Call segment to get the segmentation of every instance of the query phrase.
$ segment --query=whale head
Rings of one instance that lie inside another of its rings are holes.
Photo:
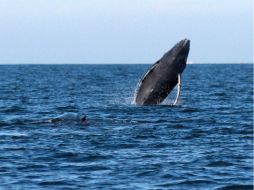
[[[190,40],[186,39],[183,39],[174,46],[171,50],[164,54],[164,55],[161,59],[161,61],[166,62],[170,64],[176,69],[177,73],[181,74],[185,68],[186,67],[187,59],[189,53],[190,45]]]

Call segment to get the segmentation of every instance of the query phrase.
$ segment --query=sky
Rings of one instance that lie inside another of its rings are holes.
[[[247,0],[124,0],[4,0],[0,0],[0,64],[23,63],[153,63],[157,60],[176,43],[185,38],[191,39],[191,46],[188,61],[195,63],[253,63],[253,0]]]

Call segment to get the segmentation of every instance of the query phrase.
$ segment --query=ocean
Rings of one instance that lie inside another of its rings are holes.
[[[137,84],[150,65],[135,64],[75,65],[0,65],[0,189],[107,189],[142,190],[155,189],[159,190],[174,189],[182,190],[207,189],[226,190],[235,189],[253,189],[253,64],[192,64],[187,66],[182,76],[182,87],[180,100],[177,106],[171,105],[174,100],[175,90],[161,105],[151,106],[138,106],[133,103],[134,95]],[[77,122],[43,123],[35,122],[59,116],[64,113],[78,113],[87,115],[87,122],[83,124]]]

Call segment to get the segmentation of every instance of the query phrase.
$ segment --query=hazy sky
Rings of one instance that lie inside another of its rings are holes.
[[[0,0],[0,63],[153,63],[158,59],[177,42],[184,38],[189,38],[191,42],[189,61],[204,63],[237,62],[253,62],[253,0],[247,0],[89,0]]]

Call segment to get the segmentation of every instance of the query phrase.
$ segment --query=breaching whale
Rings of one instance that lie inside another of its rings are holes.
[[[177,104],[178,99],[180,95],[181,75],[185,69],[190,46],[190,40],[184,39],[179,42],[170,50],[163,55],[161,59],[156,62],[146,73],[140,81],[137,86],[134,99],[135,103],[139,105],[148,105],[159,104],[164,100],[177,84],[178,84],[177,96],[173,105]]]

